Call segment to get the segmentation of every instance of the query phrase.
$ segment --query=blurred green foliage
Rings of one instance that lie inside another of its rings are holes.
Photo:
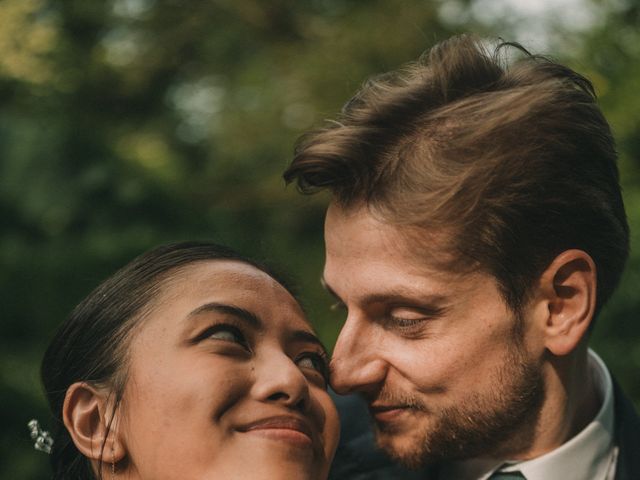
[[[328,301],[318,285],[323,260],[322,220],[326,197],[302,198],[279,178],[290,157],[294,140],[305,130],[333,116],[368,75],[389,70],[416,58],[424,49],[453,33],[470,30],[492,37],[516,38],[525,26],[506,17],[479,20],[473,13],[474,1],[332,0],[217,0],[190,2],[183,0],[1,0],[0,5],[0,282],[2,313],[0,337],[0,479],[47,479],[47,456],[32,450],[25,423],[33,416],[48,419],[38,376],[39,360],[54,329],[77,302],[110,273],[147,248],[163,242],[187,239],[213,239],[283,266],[297,278],[309,312],[326,344],[332,345],[340,322],[328,313]],[[619,142],[625,196],[632,229],[634,251],[622,287],[600,319],[592,342],[635,401],[640,401],[640,337],[638,284],[640,275],[640,97],[636,94],[640,68],[639,2],[620,0],[614,3],[593,2],[599,21],[573,32],[550,21],[546,46],[559,58],[594,80]]]

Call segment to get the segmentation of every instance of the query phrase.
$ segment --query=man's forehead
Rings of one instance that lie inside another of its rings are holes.
[[[411,265],[416,272],[447,275],[466,274],[476,270],[457,253],[457,241],[454,228],[445,226],[430,226],[403,224],[398,224],[386,219],[383,215],[370,207],[362,204],[348,207],[341,206],[334,202],[327,209],[325,225],[325,241],[327,252],[327,257],[332,256],[338,258],[347,256],[362,257],[371,257],[371,253],[385,256],[369,258],[382,262],[392,257]]]

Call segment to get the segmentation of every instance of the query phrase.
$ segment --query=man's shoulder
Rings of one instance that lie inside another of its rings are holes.
[[[363,400],[356,396],[341,396],[333,395],[341,418],[341,436],[337,451],[330,474],[330,480],[387,480],[392,479],[423,480],[427,474],[426,470],[418,471],[409,470],[395,463],[381,450],[376,446],[367,408]]]
[[[619,449],[616,470],[616,480],[634,480],[640,478],[640,418],[631,401],[627,398],[614,378],[613,382],[614,388],[614,411],[615,423],[614,434],[615,442]]]

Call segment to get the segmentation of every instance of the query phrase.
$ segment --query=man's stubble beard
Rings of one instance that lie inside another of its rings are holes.
[[[504,360],[503,367],[495,374],[490,392],[474,392],[456,404],[437,411],[430,408],[422,398],[381,392],[381,396],[396,399],[398,403],[413,404],[419,415],[429,415],[432,420],[429,425],[421,428],[399,440],[393,425],[374,424],[378,446],[387,452],[392,458],[410,468],[418,468],[426,463],[478,457],[484,455],[500,456],[506,458],[510,455],[525,450],[532,440],[544,397],[544,384],[541,364],[528,359],[522,343],[521,332],[515,327],[513,342]]]

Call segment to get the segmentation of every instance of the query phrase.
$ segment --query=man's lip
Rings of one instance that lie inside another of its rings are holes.
[[[407,405],[396,405],[374,404],[370,404],[369,408],[371,415],[378,421],[384,422],[388,421],[392,421],[404,414],[413,409]]]
[[[305,435],[310,440],[314,439],[313,430],[306,419],[294,416],[286,415],[279,415],[270,417],[262,418],[241,426],[238,430],[242,432],[257,432],[272,433],[270,431],[277,435],[278,430],[282,431],[285,436],[287,431]]]

